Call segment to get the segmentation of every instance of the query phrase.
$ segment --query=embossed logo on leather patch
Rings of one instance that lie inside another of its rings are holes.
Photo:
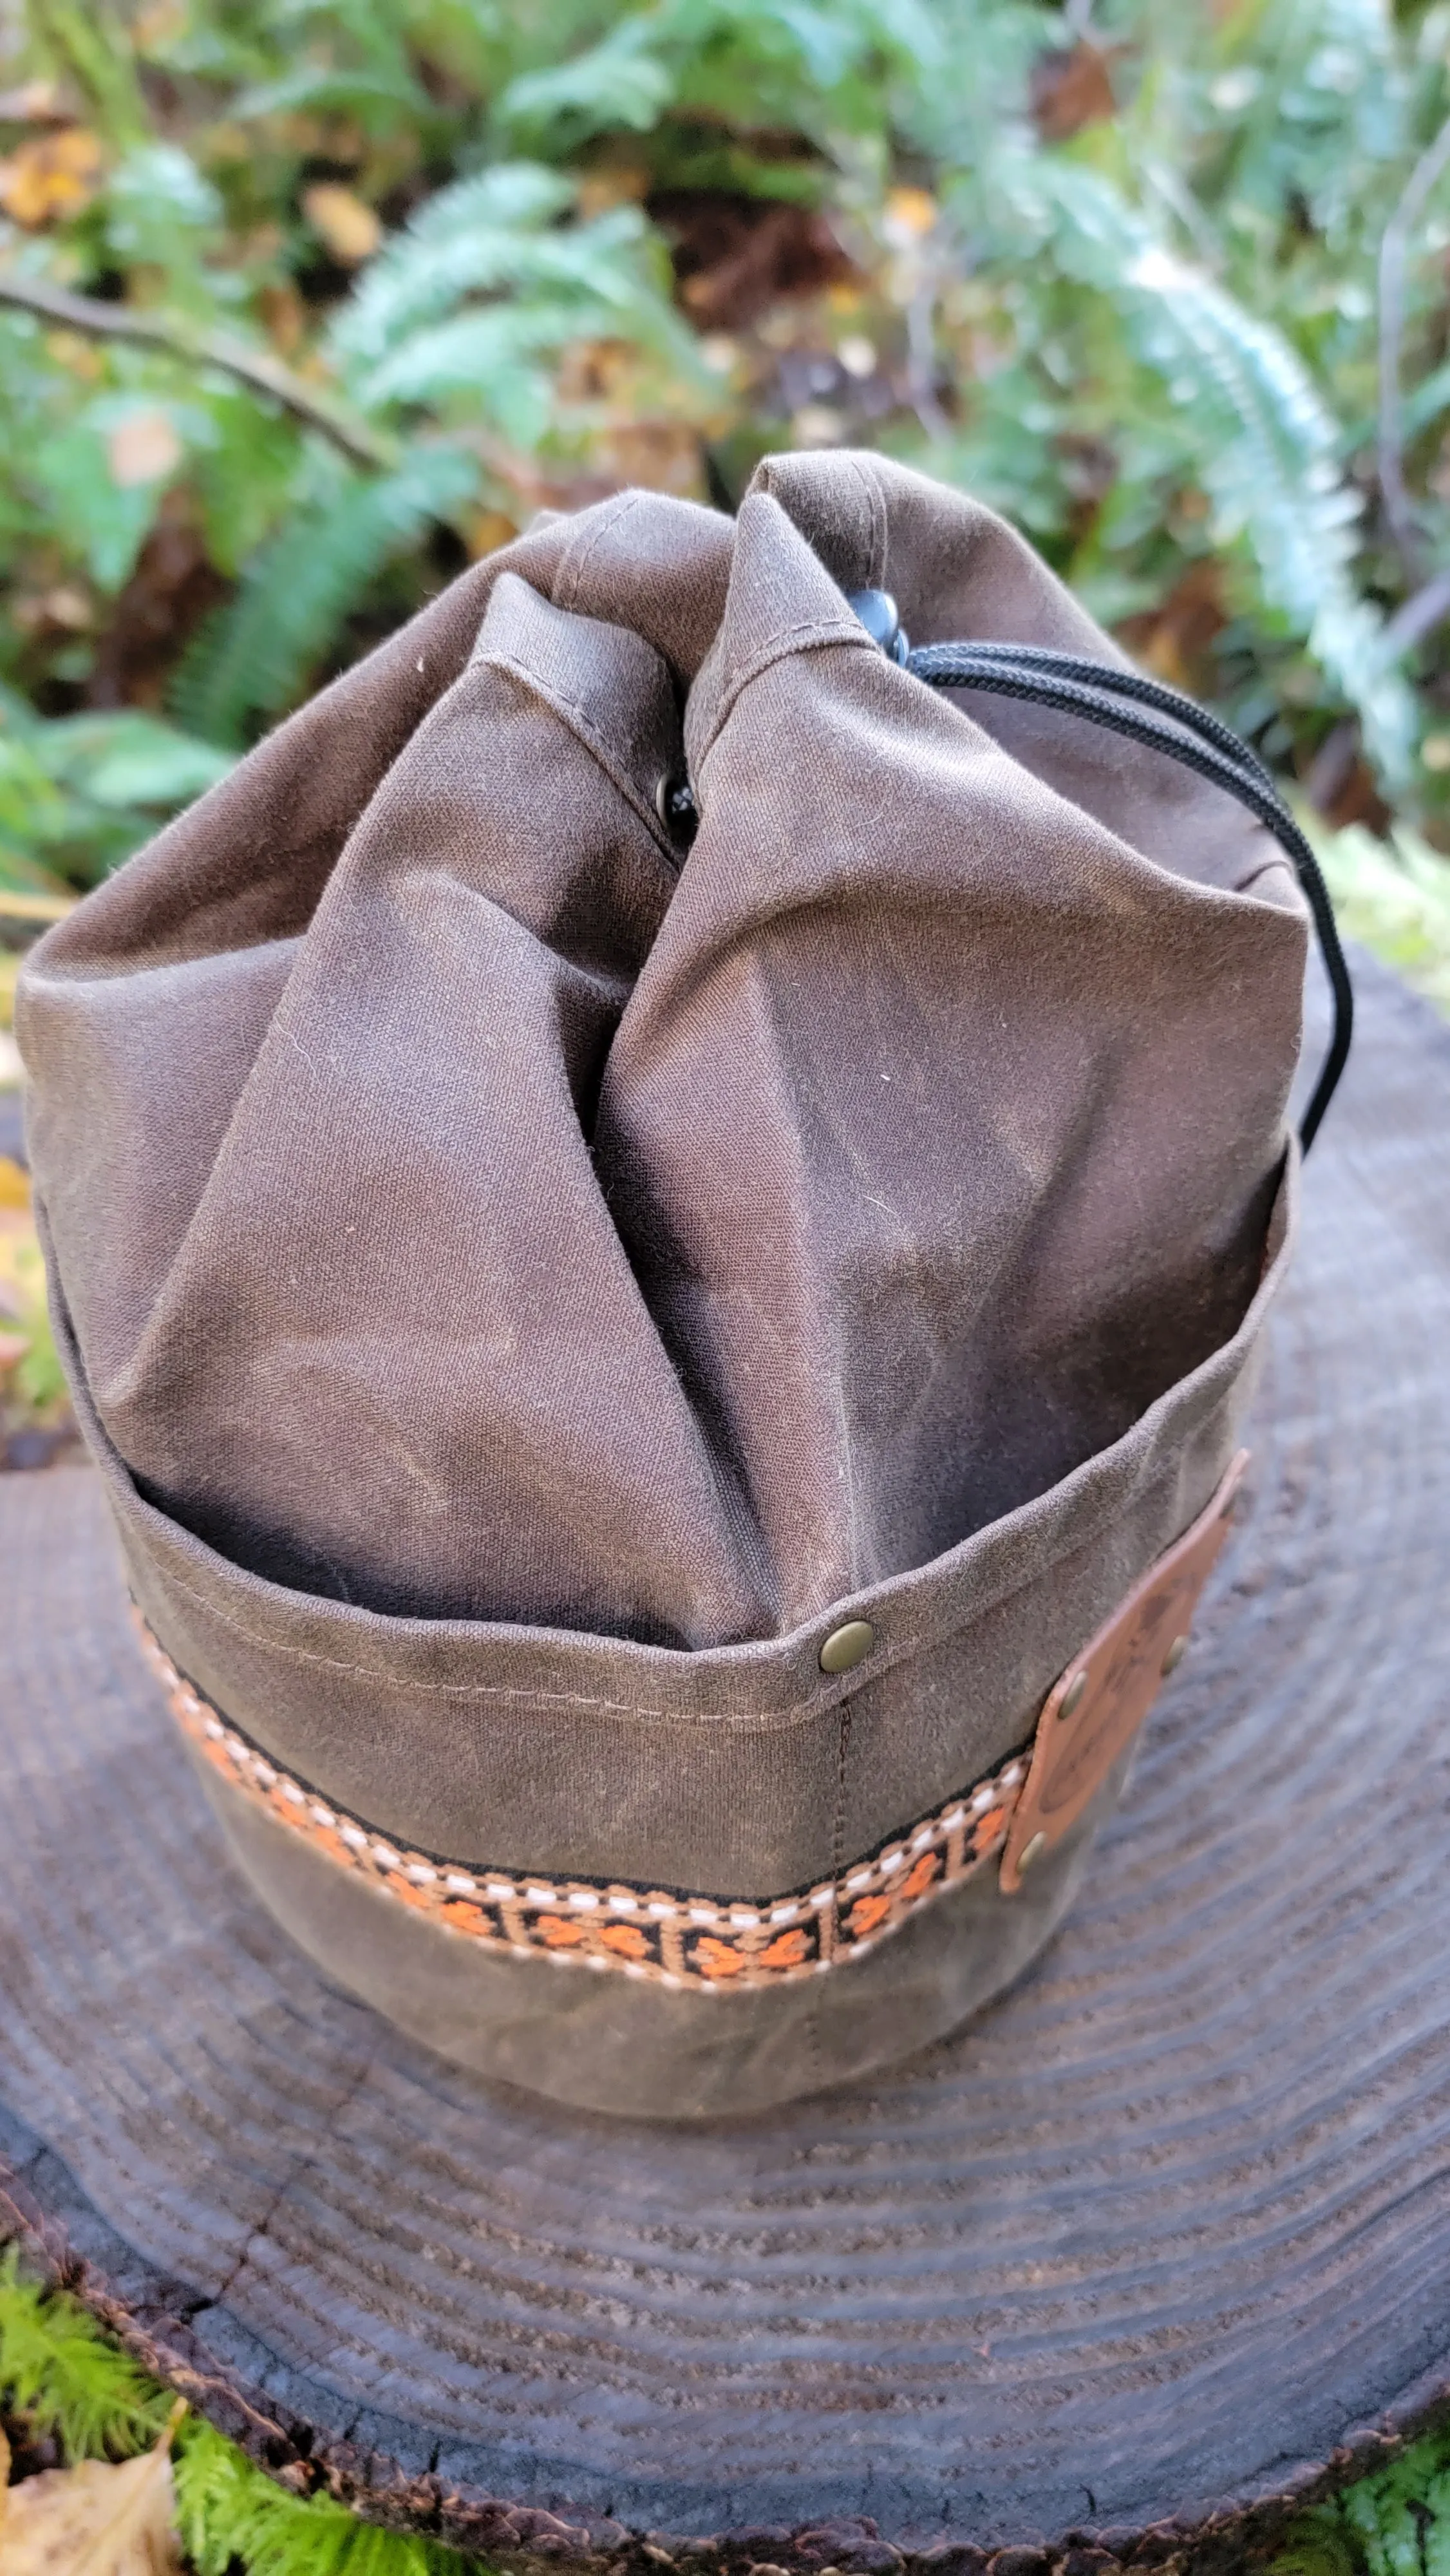
[[[1183,1652],[1202,1587],[1221,1549],[1249,1454],[1237,1453],[1205,1511],[1135,1586],[1081,1654],[1073,1658],[1045,1702],[1035,1736],[1028,1775],[1011,1820],[1000,1867],[1001,1891],[1010,1896],[1021,1886],[1023,1871],[1055,1846],[1086,1809],[1149,1712],[1163,1681]]]

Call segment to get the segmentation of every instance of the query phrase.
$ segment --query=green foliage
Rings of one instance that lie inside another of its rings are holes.
[[[68,2458],[127,2456],[152,2444],[162,2430],[168,2401],[122,2351],[106,2341],[86,2311],[74,2300],[50,2297],[21,2273],[13,2246],[0,2255],[0,2394],[9,2410],[28,2416],[40,2431],[58,2433]]]
[[[686,379],[702,380],[693,342],[669,304],[661,252],[638,208],[625,204],[570,228],[559,225],[574,196],[569,184],[539,164],[505,162],[435,193],[370,265],[331,333],[331,344],[362,400],[488,422],[518,450],[538,450],[550,434],[555,389],[543,360],[581,342],[615,338],[651,349]]]
[[[324,2494],[301,2497],[274,2483],[208,2423],[194,2416],[184,2419],[173,2453],[180,2539],[195,2576],[228,2576],[239,2564],[251,2576],[471,2576],[473,2562],[422,2536],[395,2533],[360,2520],[349,2508]],[[13,2248],[0,2256],[0,2400],[42,2434],[57,2434],[67,2459],[129,2456],[155,2444],[173,2400],[109,2341],[78,2302],[62,2293],[46,2293],[24,2276]]]
[[[923,84],[939,65],[941,49],[931,11],[918,0],[709,0],[655,0],[655,6],[619,17],[594,47],[553,68],[519,75],[504,91],[498,110],[503,124],[566,147],[615,128],[654,131],[668,113],[698,112],[746,131],[774,127],[798,131],[830,151],[848,138],[883,137],[883,83]]]
[[[1302,2515],[1280,2554],[1271,2562],[1269,2576],[1450,2576],[1450,2433],[1441,2431],[1408,2445],[1391,2464],[1358,2482],[1332,2503]]]
[[[231,757],[211,741],[192,739],[164,722],[132,710],[43,721],[18,692],[0,689],[0,889],[59,891],[63,875],[93,884],[150,836],[167,814],[205,790],[231,767]]]
[[[461,2576],[467,2564],[457,2554],[420,2535],[401,2534],[364,2521],[343,2504],[323,2494],[301,2499],[276,2485],[208,2424],[192,2418],[182,2428],[175,2471],[180,2539],[197,2576],[228,2576],[238,2561],[250,2576]]]
[[[395,474],[371,480],[333,473],[327,493],[304,499],[248,561],[235,597],[203,627],[179,666],[171,688],[174,710],[192,735],[211,745],[243,746],[250,717],[279,715],[298,696],[345,616],[362,601],[384,566],[423,534],[434,518],[471,491],[474,479],[465,457],[444,445],[419,448]]]
[[[1353,569],[1360,505],[1340,471],[1341,431],[1300,355],[1282,332],[1251,314],[1205,267],[1173,250],[1156,226],[1099,173],[1065,161],[1042,171],[1054,216],[1054,242],[1065,272],[1111,301],[1134,356],[1193,427],[1187,465],[1197,467],[1216,508],[1212,535],[1218,546],[1245,545],[1268,620],[1305,642],[1325,677],[1362,716],[1368,748],[1395,790],[1406,787],[1417,728],[1411,691],[1389,664],[1380,614],[1355,588]]]
[[[1450,732],[1450,624],[1396,619],[1450,548],[1450,352],[1440,271],[1450,240],[1450,175],[1409,245],[1397,375],[1414,544],[1395,534],[1378,493],[1380,242],[1414,168],[1450,112],[1450,8],[1429,0],[1232,0],[1210,12],[1100,0],[1089,39],[1041,0],[537,0],[152,0],[142,9],[33,0],[5,79],[56,84],[51,124],[0,129],[0,273],[156,322],[161,347],[0,308],[0,681],[0,884],[90,884],[199,779],[544,502],[563,507],[630,477],[718,497],[773,443],[870,440],[971,486],[1008,513],[1151,668],[1217,702],[1282,767],[1304,779],[1331,735],[1347,739],[1352,808],[1383,800],[1433,848],[1450,847],[1450,764],[1427,753]],[[173,726],[171,788],[118,803],[102,737],[50,731],[122,712]],[[802,233],[751,231],[791,212],[836,231],[835,272]],[[84,165],[69,182],[41,166],[57,117]],[[77,762],[93,740],[103,785]]]
[[[1450,869],[1419,835],[1403,823],[1394,825],[1388,841],[1354,825],[1332,835],[1317,831],[1310,827],[1343,933],[1366,944],[1450,1014]]]

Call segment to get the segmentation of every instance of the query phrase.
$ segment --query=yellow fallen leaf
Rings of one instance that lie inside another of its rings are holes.
[[[71,127],[24,144],[0,166],[0,204],[15,221],[32,230],[82,210],[94,195],[102,173],[103,153],[99,137],[84,127]]]
[[[939,210],[936,201],[929,192],[918,187],[900,186],[889,190],[885,205],[887,239],[897,241],[918,239],[932,230],[937,220]]]
[[[338,183],[322,182],[305,189],[302,200],[304,214],[335,259],[347,266],[360,264],[372,255],[381,240],[382,228],[377,214],[350,189]]]
[[[10,1157],[0,1155],[0,1209],[29,1211],[32,1203],[30,1179],[23,1167]]]
[[[182,2561],[174,2524],[174,2489],[169,2448],[185,2405],[179,2403],[154,2451],[117,2465],[89,2460],[28,2478],[4,2492],[5,2515],[0,2527],[0,2576],[174,2576]]]
[[[168,415],[159,409],[134,413],[112,430],[106,446],[112,479],[121,489],[152,483],[171,473],[182,458],[182,444]]]

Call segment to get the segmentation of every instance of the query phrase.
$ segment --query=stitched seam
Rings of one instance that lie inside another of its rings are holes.
[[[1080,1538],[1066,1542],[1044,1566],[980,1600],[956,1622],[925,1630],[911,1640],[870,1656],[870,1671],[861,1668],[831,1692],[796,1699],[779,1710],[666,1710],[542,1687],[479,1683],[446,1684],[419,1678],[400,1682],[383,1670],[297,1646],[265,1640],[172,1571],[160,1579],[257,1650],[417,1695],[472,1701],[493,1699],[584,1709],[645,1723],[726,1724],[744,1730],[781,1731],[826,1715],[898,1665],[950,1640],[991,1612],[1047,1578],[1064,1559],[1088,1541]],[[1175,1460],[1146,1486],[1129,1496],[1117,1513],[1095,1525],[1091,1537],[1111,1531],[1176,1472]]]
[[[942,1645],[1053,1572],[1071,1553],[1112,1531],[1174,1475],[1176,1460],[1171,1458],[1147,1483],[1133,1486],[1115,1511],[1095,1519],[1087,1534],[1069,1535],[1036,1571],[981,1595],[966,1611],[923,1626],[910,1640],[883,1645],[854,1676],[844,1677],[835,1689],[785,1703],[781,1709],[677,1711],[614,1702],[590,1693],[484,1683],[445,1684],[410,1678],[401,1683],[381,1668],[277,1641],[218,1606],[173,1568],[157,1577],[258,1651],[422,1695],[472,1700],[494,1698],[583,1708],[646,1722],[726,1723],[739,1728],[782,1729],[824,1714],[904,1661]],[[173,1526],[140,1496],[96,1411],[61,1300],[62,1325],[73,1360],[82,1417],[105,1476],[116,1481],[145,1520],[153,1515],[170,1534]],[[1222,1410],[1242,1376],[1249,1352],[1246,1344],[1243,1360],[1204,1418]],[[1267,1269],[1252,1303],[1266,1294]],[[1287,1232],[1276,1261],[1290,1246]]]
[[[671,1986],[748,1987],[795,1981],[864,1954],[919,1908],[977,1872],[1006,1841],[1028,1774],[1026,1747],[1000,1760],[964,1790],[873,1847],[869,1857],[813,1885],[748,1902],[647,1888],[643,1884],[496,1870],[401,1846],[319,1795],[257,1749],[181,1676],[138,1612],[134,1614],[142,1649],[184,1737],[234,1794],[304,1840],[318,1856],[422,1915],[432,1928],[463,1935],[498,1950],[617,1970]]]
[[[541,698],[573,731],[647,829],[652,842],[666,855],[672,880],[678,874],[678,856],[664,832],[658,816],[627,771],[623,769],[606,737],[597,729],[583,707],[566,696],[531,667],[507,651],[490,649],[480,656],[481,665],[505,671]]]
[[[701,762],[708,756],[743,690],[780,660],[807,650],[835,644],[874,652],[878,650],[858,621],[824,620],[817,619],[781,631],[743,667],[733,671],[723,691],[707,743],[702,751]]]
[[[633,1702],[618,1703],[591,1693],[489,1683],[443,1683],[410,1677],[402,1682],[379,1666],[321,1653],[265,1635],[213,1601],[173,1567],[157,1571],[158,1579],[257,1651],[420,1695],[470,1700],[495,1698],[583,1708],[640,1720],[780,1728],[824,1714],[903,1661],[948,1642],[1055,1571],[1072,1553],[1114,1530],[1176,1473],[1176,1456],[1167,1460],[1156,1475],[1129,1489],[1116,1510],[1096,1517],[1086,1533],[1070,1534],[1036,1570],[981,1594],[966,1611],[923,1626],[911,1639],[883,1647],[836,1687],[765,1710],[659,1710]],[[154,1516],[170,1535],[172,1525],[143,1499],[95,1413],[83,1371],[77,1368],[82,1413],[104,1470],[145,1519]],[[1242,1375],[1242,1364],[1200,1424],[1190,1425],[1190,1436],[1223,1409]],[[1252,1303],[1265,1295],[1267,1272]]]
[[[571,553],[562,570],[562,595],[556,590],[556,605],[572,608],[577,600],[580,586],[586,568],[606,536],[612,534],[639,503],[642,496],[636,491],[619,496],[615,509],[606,510],[591,536],[575,556]]]
[[[869,524],[869,564],[868,579],[871,586],[880,587],[884,583],[887,558],[887,528],[885,502],[879,476],[854,455],[851,460],[852,470],[862,485],[866,496]]]
[[[835,1811],[833,1823],[831,1849],[833,1871],[839,1873],[844,1864],[844,1829],[851,1733],[851,1707],[849,1702],[842,1704],[839,1714],[838,1754]]]

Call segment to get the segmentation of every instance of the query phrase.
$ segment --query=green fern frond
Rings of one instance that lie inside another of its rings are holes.
[[[427,118],[430,104],[426,94],[411,77],[399,80],[361,70],[307,65],[241,94],[233,111],[238,118],[249,121],[304,110],[320,113],[352,113],[365,123],[372,117],[393,120],[401,108]]]
[[[1408,775],[1416,730],[1413,695],[1386,653],[1383,622],[1351,578],[1358,502],[1343,482],[1339,462],[1344,437],[1298,354],[1278,330],[1249,313],[1213,276],[1169,250],[1147,219],[1098,173],[1068,161],[1046,162],[1039,177],[1054,215],[1056,252],[1065,271],[1107,296],[1121,317],[1137,359],[1156,375],[1193,423],[1194,447],[1225,543],[1241,536],[1252,552],[1266,604],[1288,632],[1304,639],[1325,674],[1360,717],[1367,748],[1392,786],[1401,786]]]
[[[806,0],[658,0],[658,5],[620,20],[595,46],[558,68],[520,76],[505,91],[497,111],[503,125],[544,135],[554,126],[571,143],[618,125],[648,131],[670,109],[700,109],[747,132],[773,126],[795,129],[830,151],[840,136],[883,133],[885,84],[898,76],[920,82],[938,69],[943,51],[934,13],[916,0],[833,0],[829,7]]]
[[[183,2420],[174,2450],[178,2533],[196,2576],[226,2576],[240,2564],[248,2576],[481,2576],[476,2563],[426,2537],[398,2533],[364,2521],[343,2504],[325,2495],[300,2497],[277,2485],[201,2417]],[[78,2301],[63,2293],[45,2291],[22,2274],[14,2247],[0,2254],[0,2400],[26,2416],[39,2434],[57,2436],[67,2459],[131,2456],[155,2443],[171,2410],[172,2398],[110,2341]]]
[[[1402,146],[1407,93],[1387,0],[1260,0],[1232,12],[1219,30],[1217,49],[1219,79],[1230,65],[1247,77],[1247,96],[1230,91],[1231,170],[1225,194],[1280,221],[1294,198],[1311,208],[1320,230],[1337,237],[1364,190],[1368,165],[1387,162]]]
[[[1450,2437],[1442,2430],[1408,2445],[1389,2465],[1362,2479],[1333,2502],[1308,2511],[1294,2524],[1283,2550],[1270,2563],[1267,2576],[1450,2576]]]
[[[700,374],[695,344],[670,307],[661,248],[637,207],[619,205],[580,225],[558,222],[574,191],[553,172],[535,164],[502,164],[439,192],[371,264],[334,326],[333,349],[351,373],[358,397],[375,407],[395,402],[416,405],[468,397],[518,445],[535,445],[548,425],[549,383],[526,367],[530,357],[584,338],[625,338],[662,356],[686,382]]]
[[[655,126],[674,95],[673,74],[654,49],[656,26],[651,18],[625,18],[588,52],[553,68],[520,75],[507,87],[499,106],[500,122],[507,128],[543,133],[561,126],[578,135],[616,130],[647,132]]]
[[[475,487],[477,467],[461,450],[441,444],[418,448],[396,473],[376,479],[344,478],[329,501],[302,507],[249,563],[237,596],[207,622],[181,661],[173,690],[173,711],[188,731],[216,745],[241,745],[253,717],[276,715],[293,702],[345,619],[389,560],[416,541],[429,523],[461,505]]]
[[[548,431],[554,408],[552,381],[547,371],[530,363],[538,355],[557,352],[586,335],[578,308],[570,305],[499,306],[474,310],[413,335],[371,372],[377,399],[437,409],[466,396],[469,408],[497,427],[513,447],[524,452],[537,446]]]
[[[167,2400],[122,2351],[106,2341],[90,2315],[76,2301],[51,2297],[21,2275],[14,2247],[0,2254],[0,2389],[12,2410],[25,2413],[44,2431],[57,2433],[68,2457],[128,2456],[156,2440],[167,2412]]]
[[[465,294],[577,283],[582,291],[600,292],[617,271],[607,254],[617,247],[616,236],[591,225],[570,233],[550,229],[573,201],[570,184],[539,164],[516,163],[497,166],[437,192],[372,261],[334,326],[333,345],[344,358],[371,361],[396,345],[407,332],[439,319]]]
[[[182,2545],[198,2576],[225,2576],[239,2560],[251,2576],[462,2576],[467,2564],[458,2554],[421,2536],[398,2533],[364,2521],[346,2506],[326,2496],[299,2498],[274,2484],[207,2423],[194,2418],[184,2426],[176,2466],[177,2518]]]

